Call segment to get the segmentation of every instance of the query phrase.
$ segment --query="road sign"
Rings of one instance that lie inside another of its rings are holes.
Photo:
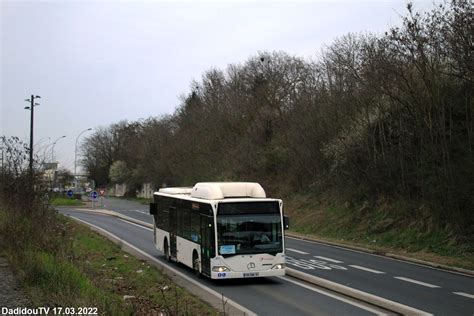
[[[98,197],[98,193],[96,191],[92,191],[90,194],[90,197],[94,200],[96,200]]]
[[[99,195],[102,196],[106,195],[105,194],[105,191],[107,191],[103,188],[99,188],[98,192],[99,190]]]
[[[70,197],[72,197],[74,193],[73,190],[68,190],[67,192],[67,196]]]

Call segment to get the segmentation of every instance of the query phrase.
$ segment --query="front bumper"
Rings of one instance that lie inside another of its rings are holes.
[[[224,279],[247,278],[267,277],[278,276],[284,276],[285,274],[286,269],[272,269],[274,270],[258,271],[252,271],[238,272],[234,271],[220,272],[211,272],[211,279]]]

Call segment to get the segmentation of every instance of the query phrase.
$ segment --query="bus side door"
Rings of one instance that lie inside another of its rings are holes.
[[[170,242],[170,253],[171,257],[176,258],[177,258],[177,243],[176,239],[177,233],[177,208],[173,206],[172,205],[169,209],[169,215],[170,219],[169,222]]]
[[[201,269],[203,274],[210,276],[210,259],[215,256],[214,247],[214,221],[212,216],[207,216],[202,214],[200,215],[201,221]]]

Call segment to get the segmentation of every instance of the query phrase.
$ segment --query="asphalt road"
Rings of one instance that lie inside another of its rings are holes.
[[[191,270],[181,265],[171,263],[171,265],[176,266],[189,277],[199,281],[206,286],[238,303],[251,311],[260,315],[371,315],[383,313],[380,309],[345,298],[307,284],[303,284],[298,281],[288,277],[262,278],[253,279],[212,281],[207,279],[197,279]],[[64,214],[75,217],[104,229],[123,240],[158,259],[165,264],[169,264],[161,253],[156,250],[153,244],[153,234],[151,230],[113,217],[61,209],[60,211]]]
[[[433,314],[446,315],[474,315],[474,278],[467,276],[409,263],[380,256],[368,254],[316,243],[289,238],[286,238],[286,246],[287,262],[292,268],[381,297],[407,305]]]
[[[152,218],[149,214],[149,205],[146,205],[133,201],[126,200],[122,199],[105,197],[104,200],[104,209],[116,211],[121,213],[127,216],[131,217],[147,222],[152,223]]]
[[[384,257],[313,242],[286,237],[286,245],[287,263],[289,267],[384,298],[434,314],[443,315],[474,315],[474,277],[455,273]],[[146,222],[152,223],[152,218],[148,213],[148,206],[134,202],[111,198],[106,198],[106,208]],[[271,282],[283,282],[275,280]]]

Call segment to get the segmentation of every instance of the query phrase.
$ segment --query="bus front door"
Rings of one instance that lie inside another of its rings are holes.
[[[201,214],[201,245],[201,272],[206,275],[210,276],[210,259],[215,256],[214,251],[214,224],[213,217],[207,216]]]
[[[169,214],[170,218],[169,222],[170,224],[169,228],[170,236],[170,256],[173,258],[177,258],[177,245],[176,241],[177,231],[177,211],[176,207],[170,207],[170,211]]]

